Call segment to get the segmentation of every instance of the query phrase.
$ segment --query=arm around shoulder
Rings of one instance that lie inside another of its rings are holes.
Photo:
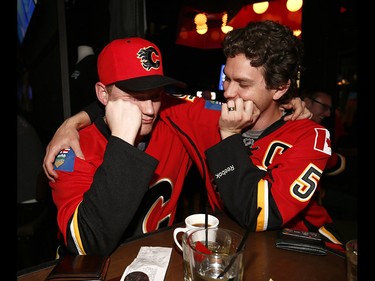
[[[54,181],[58,176],[54,170],[53,165],[55,159],[57,155],[62,149],[71,147],[75,153],[78,158],[84,159],[84,156],[81,150],[79,142],[79,135],[78,130],[85,127],[91,123],[89,115],[85,111],[81,111],[65,120],[57,130],[54,135],[52,139],[49,143],[46,148],[46,153],[43,162],[43,168],[45,173],[49,180]]]

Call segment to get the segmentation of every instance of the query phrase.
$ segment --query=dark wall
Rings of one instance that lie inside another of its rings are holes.
[[[306,68],[303,74],[301,84],[310,87],[320,85],[333,90],[335,89],[338,56],[337,51],[338,22],[339,8],[338,1],[328,1],[318,0],[316,1],[305,1],[303,6],[302,33],[302,38],[305,48],[305,55],[304,64]]]
[[[301,87],[325,88],[329,92],[334,93],[338,91],[337,84],[338,78],[343,77],[349,79],[354,83],[356,72],[357,74],[357,11],[356,0],[341,0],[333,1],[317,0],[311,1],[304,1],[302,19],[302,39],[305,48],[304,65],[306,68],[301,78]]]
[[[58,42],[57,7],[55,1],[44,1],[42,5],[36,5],[29,27],[22,45],[19,50],[18,62],[18,74],[17,83],[24,88],[20,91],[27,91],[27,93],[18,93],[18,113],[21,113],[26,118],[39,134],[44,145],[49,141],[57,127],[63,120],[63,114],[61,84],[60,53]]]
[[[354,4],[348,5],[349,13],[339,13],[343,2],[357,2],[353,0],[339,0],[335,1],[315,0],[306,0],[303,7],[302,28],[302,37],[305,47],[305,62],[306,70],[302,73],[301,87],[321,86],[333,92],[338,92],[336,83],[339,76],[351,77],[356,73],[356,54],[357,50],[356,41],[357,26],[355,21],[356,11]],[[57,19],[57,10],[55,1],[43,1],[34,15],[30,28],[29,38],[25,38],[25,43],[22,49],[22,65],[26,66],[29,72],[29,82],[32,87],[33,98],[27,106],[21,102],[18,108],[40,134],[44,145],[48,144],[58,126],[63,122],[62,92]],[[163,53],[165,72],[168,75],[186,82],[193,93],[198,89],[217,89],[220,67],[226,61],[220,49],[198,49],[175,44],[177,31],[177,17],[180,4],[170,5],[166,9],[161,3],[149,6],[148,15],[149,27],[154,29],[148,32],[147,37],[158,45]],[[168,12],[169,16],[160,18],[156,14],[160,15],[160,9]],[[91,98],[95,101],[95,95]]]

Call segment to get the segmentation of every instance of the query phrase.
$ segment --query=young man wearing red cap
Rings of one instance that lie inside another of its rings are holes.
[[[173,223],[177,204],[184,180],[193,161],[196,165],[207,188],[208,201],[213,209],[222,207],[221,201],[211,182],[212,178],[208,170],[204,156],[204,150],[220,141],[217,122],[207,122],[207,120],[219,120],[221,104],[190,96],[177,98],[166,95],[164,87],[170,85],[185,87],[184,83],[164,76],[161,54],[157,46],[146,40],[139,38],[116,39],[105,47],[98,57],[98,72],[100,81],[95,87],[98,100],[105,106],[105,116],[79,131],[79,137],[73,135],[71,144],[67,144],[68,149],[61,150],[55,160],[51,179],[52,195],[58,211],[57,218],[59,228],[69,251],[78,254],[110,254],[125,238],[138,234],[149,232]],[[54,146],[50,142],[45,160],[44,167],[47,172],[48,160],[56,149],[60,150],[65,144]],[[303,111],[303,105],[298,103],[294,119]],[[63,133],[61,127],[56,133]],[[301,116],[309,115],[309,111]],[[70,135],[68,131],[68,143]]]

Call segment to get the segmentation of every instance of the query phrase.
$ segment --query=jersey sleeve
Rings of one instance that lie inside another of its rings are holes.
[[[64,238],[65,243],[70,251],[77,254],[92,254],[107,255],[111,253],[119,243],[126,228],[129,224],[141,201],[156,168],[158,161],[152,157],[116,137],[112,136],[109,140],[102,161],[95,161],[95,157],[91,158],[86,154],[86,161],[75,157],[73,168],[57,169],[59,176],[55,183],[51,183],[53,199],[57,207],[57,218],[59,228]]]
[[[258,206],[257,201],[257,187],[259,182],[263,182],[263,178],[266,176],[266,171],[260,169],[254,165],[250,158],[251,154],[248,148],[244,146],[241,135],[237,134],[225,139],[216,145],[206,150],[207,161],[211,172],[213,173],[214,181],[217,186],[225,207],[233,216],[239,224],[245,227],[249,225],[251,219],[250,215],[254,213],[249,210],[256,210]],[[251,226],[254,230],[256,226]]]
[[[346,166],[346,160],[345,156],[339,153],[335,152],[334,151],[328,161],[324,171],[325,175],[329,176],[333,176],[337,175],[341,173],[345,170]]]
[[[208,169],[206,158],[204,151],[208,148],[216,144],[220,141],[218,122],[221,111],[221,102],[204,100],[195,96],[186,95],[179,97],[168,97],[163,103],[165,107],[160,114],[161,118],[174,130],[181,140],[185,147],[190,157],[195,164],[205,184],[208,196],[208,200],[213,210],[217,208],[222,209],[222,202],[212,182],[212,175]]]
[[[276,135],[271,134],[257,140],[251,149],[245,147],[240,134],[229,137],[206,151],[207,159],[225,206],[243,227],[248,227],[255,211],[260,206],[262,210],[255,224],[249,227],[257,231],[276,229],[293,222],[297,219],[301,219],[300,213],[309,208],[310,202],[313,198],[323,170],[330,155],[330,150],[327,146],[329,136],[324,129],[315,131],[311,126],[307,129],[302,129],[303,133],[289,128],[294,134],[287,133]],[[322,219],[329,221],[329,216]]]

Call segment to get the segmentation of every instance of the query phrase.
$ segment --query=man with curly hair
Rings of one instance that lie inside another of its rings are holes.
[[[221,141],[206,151],[207,160],[225,207],[242,226],[258,231],[272,230],[284,227],[306,231],[321,232],[327,245],[334,250],[343,251],[343,245],[331,218],[326,209],[317,202],[318,183],[328,160],[331,155],[330,136],[329,131],[321,125],[308,119],[291,122],[283,120],[283,114],[279,109],[280,104],[296,93],[303,52],[303,47],[301,42],[288,27],[273,21],[263,21],[261,22],[250,22],[246,27],[233,30],[224,38],[223,49],[226,59],[226,64],[224,69],[225,79],[223,83],[225,97],[227,102],[222,106],[219,122]],[[256,221],[251,225],[251,221],[259,206],[262,210]]]

